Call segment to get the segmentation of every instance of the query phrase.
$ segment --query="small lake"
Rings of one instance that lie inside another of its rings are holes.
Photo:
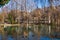
[[[17,38],[13,38],[10,34],[10,36],[5,36],[6,40],[60,40],[60,38],[50,38],[46,36],[42,36],[38,37],[37,35],[34,35],[34,33],[30,31],[28,37],[24,38],[23,35],[18,36]],[[3,39],[1,33],[0,36],[0,40],[2,40]]]
[[[49,35],[49,34],[51,31],[49,30],[53,30],[49,28],[52,26],[48,25],[50,26],[46,25],[35,25],[33,26],[29,26],[29,30],[26,28],[21,28],[23,27],[16,29],[17,32],[17,30],[22,34],[18,35],[14,35],[17,37],[13,37],[12,35],[8,35],[4,34],[4,37],[1,32],[0,34],[0,40],[60,40],[60,38],[50,38],[48,35],[47,37],[46,34]],[[28,36],[24,36],[24,31],[29,31],[27,32],[28,34]],[[7,30],[12,30],[9,28],[7,28]],[[6,31],[10,33],[12,31]],[[55,35],[57,33],[52,33]],[[13,28],[15,31],[14,27]],[[40,32],[40,36],[39,34]],[[44,34],[45,36],[43,36]],[[5,30],[6,30],[6,29],[5,28]],[[27,29],[28,30],[26,30],[26,29]],[[14,33],[14,32],[13,31],[13,33]],[[60,36],[60,33],[59,34]],[[43,35],[42,36],[42,34],[43,34]]]

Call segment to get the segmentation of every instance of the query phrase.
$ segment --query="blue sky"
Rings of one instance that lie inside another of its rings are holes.
[[[26,4],[26,9],[29,10],[36,9],[38,5],[38,8],[43,8],[44,6],[48,7],[49,5],[49,4],[48,0],[25,0],[27,1]],[[22,5],[22,9],[25,10],[25,6],[24,8],[25,4],[23,1],[24,0],[10,0],[10,2],[9,3],[4,5],[3,7],[4,8],[2,9],[7,8],[7,10],[16,9],[16,6],[18,10],[19,9],[20,11]],[[60,5],[60,1],[55,2],[57,1],[52,2],[54,3],[55,6],[56,4],[59,5]],[[2,8],[1,6],[0,11],[2,11],[1,8]],[[17,2],[17,6],[16,4]],[[13,6],[13,7],[12,8],[12,6]]]
[[[39,8],[41,8],[45,6],[49,6],[48,0],[38,0],[38,3],[37,4]]]

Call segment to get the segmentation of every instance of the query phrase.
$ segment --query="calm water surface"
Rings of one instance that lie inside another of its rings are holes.
[[[34,33],[30,31],[29,34],[30,35],[26,38],[24,38],[22,34],[20,37],[21,38],[17,40],[60,40],[59,38],[50,38],[46,36],[42,36],[38,37],[37,35],[34,35]],[[8,35],[7,40],[16,40],[18,39],[11,37],[13,36],[9,36]],[[2,35],[0,33],[0,40],[2,40]]]

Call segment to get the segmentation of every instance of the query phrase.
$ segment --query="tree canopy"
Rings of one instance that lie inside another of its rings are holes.
[[[0,6],[2,6],[8,3],[10,1],[8,0],[0,0]]]

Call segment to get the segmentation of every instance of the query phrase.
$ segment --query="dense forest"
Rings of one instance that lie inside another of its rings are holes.
[[[13,0],[12,2],[14,1],[16,3],[16,6],[15,9],[13,9],[14,6],[13,6],[14,4],[12,5],[12,10],[8,11],[9,9],[8,9],[8,6],[4,8],[3,8],[2,4],[3,5],[3,3],[2,2],[5,2],[4,4],[8,3],[9,0],[4,0],[4,1],[3,0],[0,0],[0,4],[2,8],[1,9],[2,9],[2,12],[0,13],[0,15],[3,15],[3,19],[5,19],[6,21],[8,21],[9,24],[11,22],[12,23],[12,21],[16,21],[16,20],[19,20],[20,21],[21,20],[27,21],[27,20],[36,20],[38,21],[43,19],[43,20],[51,20],[53,24],[54,22],[57,23],[58,22],[58,24],[60,24],[59,22],[60,22],[60,5],[59,6],[60,2],[59,2],[60,0],[45,0],[43,1],[43,0],[38,0],[38,1],[34,0],[33,1],[32,0],[22,0],[22,1],[20,0],[20,2],[22,2],[22,5],[21,4],[19,4],[20,6],[19,7],[21,7],[20,10],[19,10],[17,5],[18,5],[18,1]],[[41,5],[43,7],[39,8],[39,6],[37,4],[41,2],[41,3],[45,3]],[[49,7],[46,7],[46,2],[48,2],[47,4],[49,4]],[[2,18],[2,17],[0,17],[0,20],[2,20],[1,18]],[[30,3],[28,3],[30,1]],[[26,4],[27,2],[28,4]],[[29,7],[28,5],[30,5]],[[29,11],[28,9],[30,9]],[[14,24],[15,22],[13,22]],[[34,7],[36,7],[34,8]],[[9,17],[7,18],[7,17]],[[38,18],[36,19],[36,18]],[[11,21],[9,22],[9,21]],[[57,2],[58,2],[58,3]],[[32,4],[31,4],[32,3]],[[6,20],[7,19],[7,20]],[[9,21],[8,20],[9,20]]]

